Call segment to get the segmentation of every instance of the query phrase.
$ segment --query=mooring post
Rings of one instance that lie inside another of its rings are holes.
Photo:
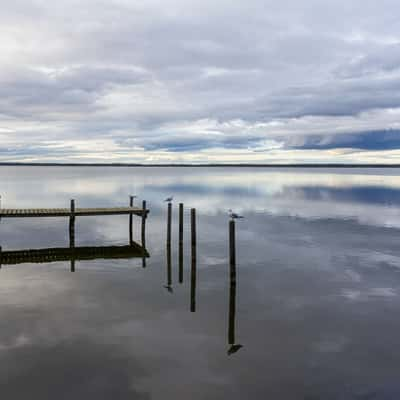
[[[168,202],[167,223],[167,237],[166,242],[167,264],[167,288],[171,290],[172,280],[172,273],[171,252],[171,241],[172,209],[172,203]]]
[[[141,231],[141,239],[142,247],[146,248],[146,236],[145,238],[146,221],[147,215],[146,202],[147,201],[143,200],[142,205],[142,212]]]
[[[234,220],[230,220],[229,225],[229,238],[230,258],[230,266],[235,265],[236,265],[235,237],[235,222]]]
[[[171,241],[171,234],[172,216],[172,204],[170,201],[168,204],[167,221],[167,244],[169,243],[170,245]]]
[[[75,202],[72,198],[70,205],[70,214],[69,231],[69,235],[71,254],[71,272],[75,272],[75,259],[74,255],[75,241]]]
[[[184,207],[183,203],[180,203],[179,206],[179,283],[183,283],[183,234],[184,220],[183,222],[184,216]]]
[[[167,253],[167,287],[170,288],[172,287],[172,271],[171,252],[171,242],[169,242],[167,241],[166,249]]]
[[[133,241],[133,215],[131,212],[129,215],[129,244],[132,245]],[[131,209],[133,206],[134,198],[131,194],[130,199],[130,205]]]
[[[2,267],[2,248],[0,245],[0,270]]]
[[[195,313],[196,309],[196,284],[197,272],[196,270],[197,266],[196,261],[197,263],[196,240],[196,210],[191,208],[191,275],[190,304],[190,311]]]
[[[229,319],[228,338],[228,342],[231,346],[235,344],[235,325],[236,303],[236,265],[235,242],[235,221],[231,220],[229,223],[229,240],[230,258],[229,256],[230,264],[230,283],[229,306]]]
[[[146,266],[146,249],[145,251],[146,245],[146,237],[145,233],[146,225],[147,211],[146,206],[146,202],[147,201],[143,200],[142,205],[142,214],[141,233],[142,253],[142,267],[145,268]]]

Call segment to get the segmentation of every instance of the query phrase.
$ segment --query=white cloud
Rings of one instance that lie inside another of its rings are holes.
[[[145,1],[99,0],[46,2],[37,0],[18,0],[6,5],[0,16],[0,161],[33,160],[117,161],[243,161],[266,162],[277,160],[288,161],[340,161],[348,158],[342,152],[292,152],[288,147],[305,143],[309,134],[326,135],[329,143],[334,136],[399,128],[400,29],[395,17],[400,9],[397,1],[327,1],[307,0],[300,3],[253,0],[245,3],[237,1]],[[380,152],[352,152],[353,161],[385,161],[385,155]]]

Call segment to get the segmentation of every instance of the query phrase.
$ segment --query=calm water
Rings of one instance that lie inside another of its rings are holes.
[[[400,178],[397,170],[270,169],[110,168],[49,168],[1,167],[0,172],[2,207],[68,207],[70,198],[75,198],[77,207],[128,205],[130,193],[147,200],[151,212],[147,221],[146,246],[150,256],[144,269],[141,258],[83,261],[76,262],[76,272],[70,273],[70,262],[4,265],[0,272],[0,373],[1,395],[4,399],[287,399],[400,399],[400,331]],[[4,219],[0,222],[0,244],[4,250],[58,247],[68,247],[68,220],[64,218]],[[129,240],[127,216],[79,217],[76,224],[76,246],[127,245]],[[246,217],[236,223],[237,251],[237,285],[232,291],[229,272],[227,211],[230,207]],[[190,238],[189,213],[191,206],[197,209],[197,254],[196,311],[191,313]],[[173,194],[172,286],[169,290],[166,256],[166,204],[161,200]],[[185,202],[184,282],[178,283],[177,202]],[[140,219],[134,218],[134,239],[140,242]],[[233,294],[236,298],[236,314],[228,313]]]

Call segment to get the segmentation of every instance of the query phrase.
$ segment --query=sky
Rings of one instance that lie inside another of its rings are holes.
[[[78,0],[4,0],[0,17],[0,161],[52,162],[193,163],[325,163],[400,163],[400,3],[396,0],[246,0]]]

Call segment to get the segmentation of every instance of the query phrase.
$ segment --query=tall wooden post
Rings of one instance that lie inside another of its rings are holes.
[[[129,215],[129,244],[132,245],[133,241],[133,221],[133,215],[131,212]],[[133,205],[134,197],[132,196],[130,196],[130,206],[132,209]]]
[[[235,240],[235,221],[231,220],[229,223],[229,241],[230,255],[229,259],[230,263],[230,283],[229,306],[229,319],[228,338],[228,342],[231,346],[235,344],[235,325],[236,303],[236,263]]]
[[[171,237],[172,215],[172,203],[170,202],[168,203],[167,222],[167,238],[166,242],[167,260],[167,286],[170,288],[172,284],[172,276],[171,255]]]
[[[146,202],[147,201],[143,200],[142,205],[142,212],[141,231],[141,241],[143,254],[142,259],[142,267],[145,268],[146,266],[146,255],[145,257],[146,239],[145,233],[146,225],[146,221],[147,215]]]
[[[169,242],[167,242],[167,248],[166,246],[167,256],[167,287],[170,288],[171,288],[172,284],[172,271],[171,252],[171,243]]]
[[[70,212],[69,231],[69,235],[71,254],[71,272],[75,272],[75,250],[74,252],[75,246],[75,202],[72,198],[70,206]]]
[[[169,243],[170,245],[171,241],[171,235],[172,217],[172,203],[169,202],[168,204],[167,221],[167,244]]]
[[[195,313],[196,309],[196,286],[197,270],[196,272],[197,267],[196,236],[196,210],[191,208],[191,278],[190,301],[190,311]]]
[[[180,203],[179,206],[179,258],[179,283],[183,283],[183,234],[184,220],[183,222],[184,216],[184,207],[183,203]]]

